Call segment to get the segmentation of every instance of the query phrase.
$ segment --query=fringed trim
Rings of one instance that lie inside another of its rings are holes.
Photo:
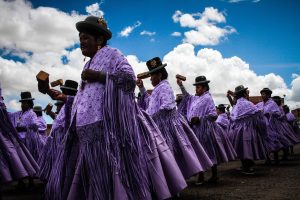
[[[148,185],[147,176],[143,168],[145,162],[142,151],[142,146],[138,130],[138,125],[136,117],[137,110],[134,97],[135,82],[128,74],[122,73],[118,73],[113,75],[107,75],[104,105],[104,124],[106,132],[110,133],[109,136],[108,141],[110,145],[109,151],[116,159],[114,164],[115,168],[121,179],[121,181],[130,199],[144,199],[150,195]]]

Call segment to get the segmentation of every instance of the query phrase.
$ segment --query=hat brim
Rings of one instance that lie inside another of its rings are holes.
[[[20,102],[27,101],[36,100],[33,98],[25,98],[27,99],[22,99],[18,101]]]
[[[200,81],[193,84],[194,86],[203,84],[211,82],[209,81],[211,80],[208,80],[204,81]]]
[[[149,71],[149,74],[152,74],[166,67],[168,65],[166,64],[162,64],[162,65],[156,68],[154,68],[154,69]]]
[[[76,91],[78,90],[70,87],[62,86],[59,88],[61,89],[75,91]]]
[[[249,88],[247,87],[243,89],[238,91],[235,91],[234,94],[241,93],[239,92],[245,91]]]
[[[101,26],[100,25],[96,25],[93,23],[88,22],[84,21],[81,21],[76,23],[76,29],[80,32],[88,31],[92,31],[98,33],[100,34],[98,35],[103,35],[106,39],[107,40],[111,39],[112,35],[111,31],[107,29],[105,29]]]

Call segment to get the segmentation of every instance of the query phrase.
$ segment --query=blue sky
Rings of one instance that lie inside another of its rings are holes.
[[[225,92],[229,89],[233,90],[236,85],[243,84],[249,87],[252,95],[258,95],[261,88],[270,87],[276,95],[286,95],[287,102],[294,107],[300,107],[300,36],[300,1],[296,0],[155,0],[148,1],[142,0],[137,1],[129,0],[93,1],[39,0],[27,1],[23,0],[11,1],[0,0],[0,79],[6,103],[10,111],[18,110],[20,106],[18,102],[20,91],[30,90],[36,98],[36,104],[44,106],[52,100],[37,91],[35,76],[39,70],[45,70],[51,74],[50,78],[54,80],[60,78],[80,81],[80,74],[84,64],[78,43],[78,34],[74,24],[92,13],[103,14],[113,35],[108,45],[121,49],[137,74],[146,70],[145,62],[152,57],[159,56],[164,62],[168,63],[169,80],[176,94],[179,90],[175,78],[175,74],[180,73],[189,77],[185,85],[192,93],[194,89],[191,83],[197,75],[206,75],[211,81],[211,91],[216,103],[226,103]],[[146,87],[151,87],[150,82],[145,80]]]
[[[224,41],[213,47],[218,50],[226,57],[237,56],[251,64],[252,69],[259,74],[263,74],[275,72],[281,75],[289,84],[291,81],[292,73],[300,73],[300,11],[300,1],[296,0],[262,0],[256,3],[252,1],[243,1],[235,3],[219,0],[154,0],[150,1],[140,0],[131,0],[127,1],[115,0],[110,1],[102,1],[101,8],[105,13],[105,17],[109,23],[110,28],[114,34],[114,38],[110,42],[111,45],[120,49],[126,54],[134,54],[145,60],[156,55],[164,55],[176,45],[181,43],[182,37],[174,38],[169,35],[175,31],[182,31],[179,26],[172,21],[172,16],[175,10],[180,10],[186,13],[192,13],[201,12],[206,7],[213,7],[226,13],[226,23],[235,28],[238,32],[231,35]],[[36,1],[31,1],[34,7],[45,6],[54,7],[66,12],[74,10],[86,15],[85,6],[95,3],[95,1],[75,1],[71,5],[69,1],[53,0],[47,1],[40,0]],[[139,21],[143,24],[136,29],[128,38],[116,37],[118,32],[125,26],[132,25],[135,21]],[[143,30],[148,30],[157,33],[154,37],[155,42],[150,42],[148,37],[143,37],[138,34]],[[200,45],[196,48],[202,48],[208,46]]]

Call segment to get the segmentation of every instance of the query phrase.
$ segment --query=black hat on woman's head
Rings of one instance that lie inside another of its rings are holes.
[[[246,87],[246,88],[242,85],[240,85],[236,87],[235,90],[234,94],[237,94],[245,91],[249,88]]]
[[[205,76],[199,76],[195,78],[195,83],[193,84],[194,86],[199,85],[205,84],[210,82],[210,80],[207,80]]]
[[[109,40],[112,36],[112,34],[110,30],[108,29],[106,21],[101,17],[92,16],[88,16],[84,21],[81,21],[76,23],[76,27],[79,32],[86,32],[84,31],[90,32],[104,36],[106,40]]]
[[[60,88],[63,90],[67,90],[74,91],[76,92],[77,91],[78,83],[76,81],[70,80],[66,80],[64,86],[63,84]]]
[[[28,91],[24,92],[21,92],[21,96],[20,94],[21,98],[19,101],[19,102],[26,101],[31,101],[35,99],[33,97],[32,99],[31,93]]]
[[[161,72],[167,69],[164,68],[168,65],[166,64],[162,64],[162,62],[160,58],[159,57],[155,57],[151,59],[146,62],[146,64],[149,70],[149,74],[153,74],[159,72]]]
[[[262,93],[266,93],[267,95],[271,95],[272,93],[272,91],[268,88],[264,88],[260,91],[261,95]]]

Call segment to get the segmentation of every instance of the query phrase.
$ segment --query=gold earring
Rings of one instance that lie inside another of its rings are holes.
[[[97,48],[98,50],[101,49],[101,46],[98,46]]]

